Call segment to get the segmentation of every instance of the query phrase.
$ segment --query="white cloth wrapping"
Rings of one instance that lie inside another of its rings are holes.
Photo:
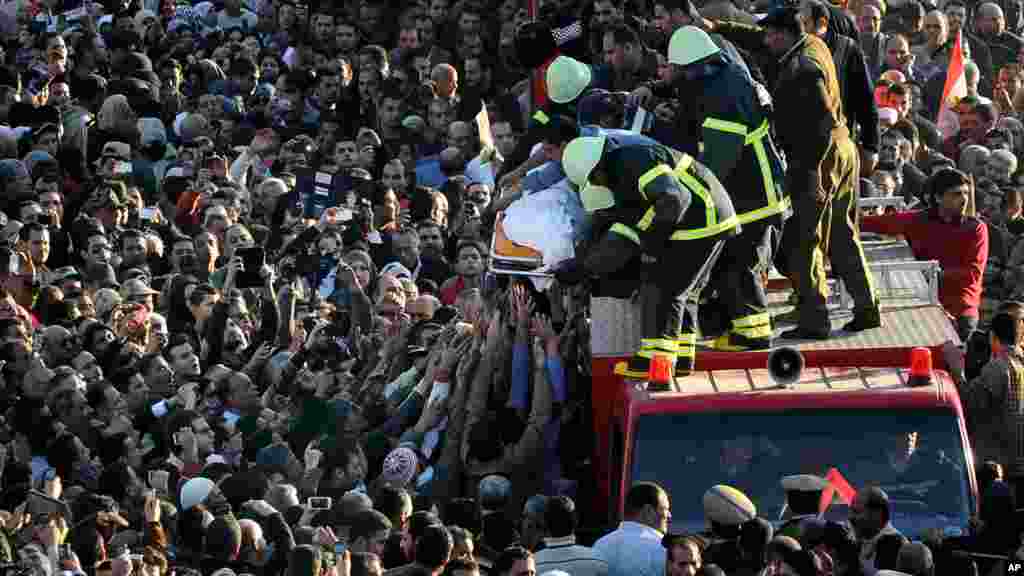
[[[505,234],[510,241],[535,250],[543,254],[544,268],[549,268],[575,256],[574,242],[575,230],[583,217],[583,211],[576,192],[571,188],[568,179],[563,179],[551,187],[523,197],[512,203],[505,211],[503,226]]]

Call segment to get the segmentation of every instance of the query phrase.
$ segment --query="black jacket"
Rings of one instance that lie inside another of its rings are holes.
[[[824,39],[832,53],[840,88],[844,111],[851,131],[864,149],[877,152],[879,143],[878,112],[874,97],[874,86],[868,72],[864,54],[857,42],[833,30],[831,25]]]

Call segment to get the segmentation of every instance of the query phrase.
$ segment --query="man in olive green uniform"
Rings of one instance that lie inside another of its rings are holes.
[[[693,366],[695,349],[694,320],[685,308],[688,295],[701,293],[727,239],[738,233],[739,223],[734,207],[725,189],[711,171],[688,155],[676,155],[668,148],[647,137],[623,131],[605,131],[598,135],[577,138],[568,144],[563,152],[562,163],[567,176],[579,189],[584,210],[594,214],[594,231],[598,240],[583,257],[571,260],[555,271],[556,278],[563,284],[572,284],[592,276],[605,276],[619,270],[641,253],[655,259],[648,282],[657,291],[644,306],[641,347],[624,366],[617,367],[616,372],[630,380],[647,381],[651,363],[657,357],[665,358],[670,366],[680,362],[687,371]]]
[[[828,47],[821,39],[803,32],[797,7],[774,8],[763,21],[765,45],[779,58],[779,72],[773,96],[775,106],[774,121],[777,136],[788,163],[785,188],[792,199],[795,223],[783,236],[783,251],[791,254],[789,272],[800,293],[799,326],[781,335],[787,339],[828,339],[831,329],[826,303],[828,292],[824,261],[831,248],[831,266],[855,301],[854,319],[843,328],[854,331],[878,327],[881,323],[878,304],[854,219],[859,183],[859,158],[844,117],[835,67]],[[791,229],[794,237],[786,238]]]

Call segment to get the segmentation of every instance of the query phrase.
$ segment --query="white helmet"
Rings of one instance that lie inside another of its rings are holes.
[[[572,101],[581,95],[591,82],[592,74],[590,66],[572,58],[564,56],[558,56],[548,67],[545,75],[548,97],[555,103],[564,104]]]
[[[563,168],[569,180],[579,187],[581,200],[586,211],[592,212],[614,206],[614,197],[608,188],[591,184],[589,180],[591,174],[600,161],[606,144],[606,136],[588,136],[577,138],[568,143],[563,151],[562,160]]]
[[[722,51],[713,41],[709,35],[703,30],[694,26],[685,26],[675,31],[671,37],[668,49],[668,63],[684,66],[697,62]]]

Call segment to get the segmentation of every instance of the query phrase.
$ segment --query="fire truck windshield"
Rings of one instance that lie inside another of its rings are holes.
[[[874,484],[886,491],[893,505],[892,524],[911,538],[933,528],[955,536],[967,523],[972,506],[964,448],[954,412],[948,409],[883,410],[857,408],[837,410],[792,410],[784,412],[674,413],[640,415],[634,433],[630,482],[653,481],[667,488],[672,500],[673,530],[698,531],[705,529],[701,499],[703,492],[715,484],[728,484],[746,493],[757,506],[758,515],[775,523],[788,517],[780,478],[793,474],[840,475],[855,490]],[[824,517],[841,521],[847,519],[848,505],[835,496]]]

